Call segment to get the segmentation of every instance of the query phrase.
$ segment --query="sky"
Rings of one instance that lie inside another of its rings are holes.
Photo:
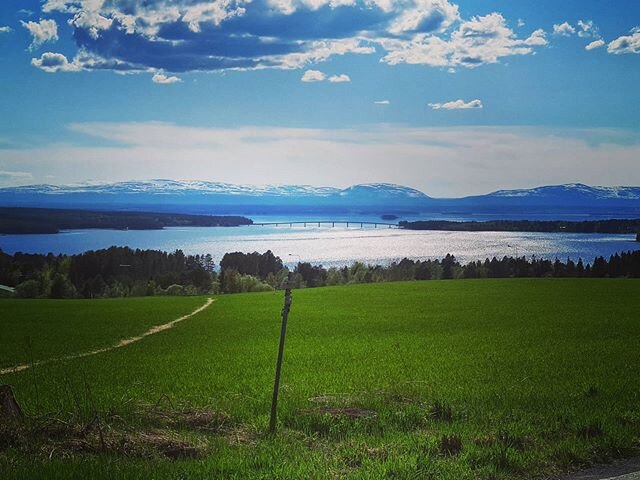
[[[246,184],[311,184],[343,187],[358,183],[389,182],[417,188],[430,195],[446,197],[484,193],[499,189],[577,182],[595,185],[640,185],[640,1],[544,0],[533,2],[497,0],[1,0],[0,5],[0,186],[124,181],[160,178],[206,180]]]

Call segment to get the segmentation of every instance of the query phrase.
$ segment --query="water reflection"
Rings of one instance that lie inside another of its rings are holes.
[[[531,257],[584,259],[588,261],[599,255],[608,256],[616,252],[640,249],[640,244],[634,241],[634,235],[489,232],[429,232],[367,227],[361,229],[357,227],[295,227],[255,226],[224,228],[171,228],[159,231],[80,230],[51,235],[0,235],[0,248],[7,253],[19,251],[33,253],[73,254],[116,245],[136,248],[170,250],[181,249],[187,253],[211,253],[218,261],[225,252],[239,251],[246,252],[271,250],[285,261],[292,259],[332,266],[341,266],[355,261],[384,264],[407,257],[415,259],[440,258],[450,252],[463,262],[488,258],[517,255]]]

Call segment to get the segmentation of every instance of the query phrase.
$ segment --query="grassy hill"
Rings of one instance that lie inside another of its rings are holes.
[[[22,372],[0,375],[0,383],[10,383],[30,418],[20,430],[0,430],[0,466],[6,478],[94,477],[99,478],[378,478],[491,479],[536,478],[634,452],[640,437],[640,338],[640,280],[579,279],[512,279],[502,280],[408,282],[294,290],[283,372],[279,434],[273,438],[266,435],[282,303],[282,293],[222,295],[207,309],[172,328],[125,347],[84,358],[42,364]],[[0,322],[0,368],[105,347],[190,312],[205,302],[205,297],[76,301],[3,300]]]

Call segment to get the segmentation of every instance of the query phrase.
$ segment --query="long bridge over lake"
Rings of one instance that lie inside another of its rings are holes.
[[[364,228],[366,226],[372,226],[375,228],[401,228],[397,223],[362,221],[329,220],[313,220],[311,221],[290,221],[268,222],[255,222],[251,225],[262,226],[287,226],[292,227],[295,225],[300,225],[304,227],[315,227],[328,226],[333,227],[340,226]]]

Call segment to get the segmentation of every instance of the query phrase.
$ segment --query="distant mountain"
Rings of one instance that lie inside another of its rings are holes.
[[[580,184],[571,184],[512,190],[500,190],[484,195],[455,198],[433,198],[416,189],[388,183],[358,184],[344,189],[303,185],[278,185],[254,186],[202,181],[179,181],[159,179],[147,181],[136,181],[113,183],[86,183],[66,186],[38,185],[0,188],[0,206],[25,206],[30,207],[120,209],[203,213],[307,213],[364,211],[374,213],[410,212],[416,214],[427,212],[503,212],[507,213],[557,211],[572,211],[586,213],[596,211],[640,213],[640,187],[597,187]]]
[[[507,190],[500,190],[487,195],[491,197],[510,198],[517,197],[521,198],[525,197],[543,199],[541,198],[556,199],[560,198],[567,199],[592,199],[609,200],[613,199],[618,200],[640,200],[640,187],[595,187],[577,183],[575,184],[569,184],[550,186],[546,186],[529,189]]]
[[[0,188],[0,206],[11,206],[65,208],[134,209],[181,212],[260,213],[276,212],[280,213],[315,212],[358,209],[420,209],[431,199],[418,190],[391,184],[369,184],[355,185],[345,189],[304,185],[278,185],[256,186],[200,181],[179,181],[159,179],[147,181],[133,181],[108,184],[86,183],[66,186],[40,185]]]

